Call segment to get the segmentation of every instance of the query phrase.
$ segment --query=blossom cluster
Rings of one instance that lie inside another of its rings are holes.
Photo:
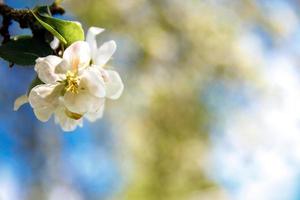
[[[62,57],[54,55],[38,58],[34,68],[37,73],[38,77],[43,83],[32,88],[29,93],[20,97],[15,101],[14,110],[18,110],[20,106],[28,102],[33,109],[36,117],[43,122],[47,121],[54,115],[55,122],[60,125],[64,131],[74,131],[78,126],[82,127],[84,118],[92,122],[102,117],[106,98],[114,99],[118,99],[122,93],[124,86],[119,74],[115,71],[107,69],[103,66],[110,60],[116,49],[116,43],[113,41],[106,42],[99,47],[97,45],[96,36],[105,30],[103,28],[92,27],[87,31],[86,41],[76,41],[64,50]]]

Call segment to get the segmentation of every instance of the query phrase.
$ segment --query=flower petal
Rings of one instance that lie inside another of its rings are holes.
[[[43,122],[45,122],[49,120],[53,112],[53,108],[51,107],[44,107],[40,108],[34,108],[33,110],[37,119]]]
[[[62,60],[62,62],[57,65],[55,69],[55,73],[59,76],[61,80],[64,80],[65,78],[65,74],[72,69],[72,67],[66,60]]]
[[[59,77],[55,72],[55,69],[57,65],[62,62],[62,58],[55,56],[51,55],[46,57],[40,58],[37,59],[36,62],[35,68],[34,68],[38,75],[39,79],[45,83],[53,83],[61,79]]]
[[[23,104],[28,103],[28,97],[27,95],[23,95],[19,97],[15,100],[14,105],[14,106],[13,110],[16,111],[20,108]]]
[[[64,96],[64,104],[69,111],[79,114],[83,114],[96,110],[100,108],[102,104],[101,98],[99,98],[91,94],[89,91],[85,90],[80,90],[78,94],[75,94],[71,92],[66,92]]]
[[[64,51],[63,58],[65,60],[68,62],[69,66],[81,68],[83,68],[89,65],[91,58],[91,53],[90,48],[88,43],[84,41],[77,41],[72,44]]]
[[[57,106],[58,102],[58,99],[63,88],[63,86],[59,84],[41,84],[43,85],[38,85],[36,86],[30,91],[28,99],[30,104],[32,108],[38,108],[36,109],[47,107],[53,107]]]
[[[57,106],[57,104],[61,86],[58,84],[43,84],[35,87],[30,91],[28,99],[31,106],[32,107],[36,117],[41,121],[44,122],[48,121]]]
[[[91,55],[93,60],[95,59],[97,50],[97,45],[96,36],[105,30],[105,29],[100,28],[96,27],[90,27],[87,33],[86,40],[86,41],[89,45],[91,49],[91,53],[92,53]]]
[[[93,122],[101,118],[102,118],[104,110],[104,102],[103,103],[103,104],[99,109],[94,112],[90,112],[85,114],[84,117],[88,119],[89,121]],[[104,101],[104,99],[102,100]]]
[[[97,97],[105,97],[105,88],[104,81],[102,77],[101,72],[95,67],[87,67],[83,72],[81,76],[80,87],[81,88],[85,88],[92,94]]]
[[[102,67],[107,63],[112,56],[116,50],[116,43],[112,40],[107,42],[106,42],[101,46],[100,47],[97,51],[96,56],[94,61],[97,66]]]
[[[118,99],[121,95],[123,91],[124,87],[124,85],[119,75],[116,71],[110,70],[103,70],[101,71],[106,73],[108,77],[104,79],[106,79],[105,85],[106,87],[106,97],[110,98],[111,99]]]
[[[55,112],[55,123],[60,125],[63,131],[74,131],[77,127],[78,126],[82,127],[83,121],[82,119],[76,120],[69,118],[65,113],[65,107],[63,106],[59,106],[59,107]]]
[[[58,38],[57,37],[53,37],[55,38],[50,42],[50,47],[54,50],[56,50],[59,46],[60,42]]]

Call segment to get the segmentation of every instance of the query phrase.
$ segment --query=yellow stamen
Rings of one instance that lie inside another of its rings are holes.
[[[79,86],[79,76],[78,78],[77,73],[72,72],[68,71],[66,75],[66,84],[65,89],[67,92],[71,92],[75,94],[78,94],[79,90],[78,92]]]

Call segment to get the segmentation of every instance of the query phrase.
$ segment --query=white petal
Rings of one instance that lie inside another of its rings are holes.
[[[90,48],[88,43],[84,41],[77,41],[72,44],[64,51],[63,58],[65,60],[69,63],[70,66],[75,67],[82,68],[88,66],[90,62],[91,58],[91,53]]]
[[[61,127],[63,131],[74,131],[77,127],[78,126],[82,127],[82,123],[83,123],[82,119],[76,120],[69,118],[65,113],[65,108],[62,106],[61,106],[56,110],[55,115],[55,123],[60,124]]]
[[[99,109],[94,112],[90,112],[85,114],[84,117],[88,119],[89,121],[93,122],[101,118],[102,118],[104,110],[104,101],[103,104]]]
[[[123,91],[124,87],[124,85],[119,75],[116,71],[110,70],[102,70],[102,72],[104,71],[108,74],[108,78],[107,78],[105,83],[106,87],[106,97],[110,98],[111,99],[118,99],[121,95]]]
[[[89,93],[90,92],[86,90],[82,90],[77,94],[75,94],[70,92],[66,92],[66,93],[64,96],[64,104],[69,111],[80,114],[84,114],[91,111],[96,110],[100,108],[102,104],[101,98],[99,98]]]
[[[105,29],[100,28],[96,27],[90,27],[87,33],[86,40],[86,41],[90,46],[92,55],[91,53],[91,55],[93,60],[94,60],[96,55],[97,49],[97,45],[96,36],[105,30]]]
[[[19,97],[15,100],[14,105],[14,109],[13,107],[14,111],[17,111],[23,104],[28,103],[28,96],[27,95],[23,95]]]
[[[65,79],[65,75],[68,71],[72,70],[72,66],[65,60],[61,60],[63,61],[57,65],[55,69],[55,73],[59,76],[60,80],[64,80]]]
[[[112,40],[107,42],[106,42],[101,46],[100,47],[97,51],[96,57],[94,61],[97,66],[101,67],[105,65],[109,60],[112,56],[116,50],[116,43]]]
[[[57,37],[53,37],[55,38],[50,42],[50,47],[54,50],[56,50],[59,46],[60,41],[59,40]]]
[[[36,86],[30,91],[28,99],[30,104],[32,108],[38,108],[36,109],[47,107],[53,107],[57,106],[58,100],[59,97],[62,89],[62,85],[58,84],[44,84]]]
[[[101,72],[95,67],[87,67],[83,72],[81,76],[80,86],[81,88],[85,88],[92,94],[97,97],[105,97],[105,88],[104,81],[102,77]]]
[[[33,110],[35,114],[35,115],[37,118],[38,119],[43,122],[44,122],[48,121],[51,116],[53,112],[53,108],[51,107],[45,107],[41,108],[34,108]]]
[[[44,122],[50,120],[48,119],[52,116],[51,115],[55,110],[58,105],[59,100],[59,96],[62,88],[61,85],[55,84],[42,84],[44,85],[39,85],[33,88],[30,93],[28,99],[30,104],[33,109],[36,116],[39,120]]]
[[[64,117],[64,119],[59,122],[61,123],[59,123],[63,131],[68,132],[74,131],[77,127],[77,126],[82,127],[83,122],[82,119],[78,120],[74,120],[66,117],[65,119]]]
[[[55,73],[55,69],[57,65],[62,62],[62,58],[55,56],[51,55],[46,57],[40,58],[37,59],[36,62],[35,68],[34,68],[38,75],[39,79],[45,83],[53,83],[59,80],[59,76]]]

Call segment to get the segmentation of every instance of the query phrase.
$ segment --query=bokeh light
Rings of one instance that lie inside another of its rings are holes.
[[[9,68],[7,62],[1,61],[0,76],[0,166],[0,199],[7,200],[23,199],[34,200],[46,199],[53,200],[100,200],[212,200],[296,200],[300,198],[299,186],[300,182],[300,79],[299,75],[300,37],[300,2],[295,0],[276,0],[270,1],[254,0],[102,0],[65,0],[62,4],[67,12],[62,18],[81,21],[86,31],[91,26],[98,26],[107,30],[97,38],[99,43],[111,38],[117,42],[118,49],[109,66],[119,72],[126,88],[120,100],[107,102],[103,119],[94,123],[85,122],[85,126],[71,133],[64,133],[52,121],[43,124],[37,120],[28,105],[16,112],[12,111],[14,99],[25,92],[34,75],[33,69],[16,66]],[[47,1],[5,0],[7,4],[16,8],[26,8],[53,2]],[[12,35],[29,34],[28,30],[21,31],[16,23],[10,29]]]

